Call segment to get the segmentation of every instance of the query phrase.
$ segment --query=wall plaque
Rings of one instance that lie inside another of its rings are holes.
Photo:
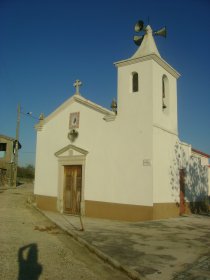
[[[75,128],[79,128],[79,119],[80,113],[78,112],[74,112],[76,113],[70,113],[69,128],[71,129]]]
[[[151,166],[152,164],[151,159],[144,159],[143,162],[143,166]]]

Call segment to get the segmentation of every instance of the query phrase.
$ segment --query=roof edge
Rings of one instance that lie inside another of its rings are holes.
[[[91,101],[86,99],[80,95],[76,94],[75,94],[68,99],[58,107],[51,113],[45,118],[44,118],[42,126],[47,123],[59,113],[67,107],[72,103],[75,102],[79,103],[96,111],[102,114],[107,115],[116,115],[112,111],[105,108]],[[39,127],[39,122],[38,124],[34,126],[37,127]]]
[[[199,154],[207,158],[210,158],[210,155],[203,152],[199,150],[192,148],[192,152]]]
[[[153,59],[155,61],[166,70],[176,78],[178,79],[178,78],[182,75],[178,72],[171,66],[161,57],[153,53],[145,56],[135,58],[131,58],[124,60],[119,61],[114,63],[115,66],[118,67],[119,67],[136,63],[144,61],[151,60]]]
[[[16,138],[8,136],[1,134],[0,133],[0,138],[4,138],[8,140],[15,141],[16,139]]]
[[[86,106],[95,110],[105,115],[114,115],[116,114],[112,111],[103,107],[102,106],[95,103],[87,99],[86,99],[79,95],[74,95],[73,97],[75,101]]]

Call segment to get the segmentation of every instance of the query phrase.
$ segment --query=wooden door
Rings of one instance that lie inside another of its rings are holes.
[[[64,169],[65,178],[64,193],[64,212],[70,213],[71,214],[80,214],[81,195],[82,185],[82,166],[80,165],[73,165],[71,166],[65,166]]]
[[[185,171],[184,169],[180,169],[179,176],[180,174],[180,215],[184,214],[185,212]]]

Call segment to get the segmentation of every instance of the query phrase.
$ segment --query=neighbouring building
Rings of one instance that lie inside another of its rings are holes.
[[[37,136],[35,182],[34,191],[38,208],[99,218],[103,218],[136,221],[175,217],[181,214],[186,213],[203,211],[206,206],[208,191],[208,175],[209,155],[194,149],[188,144],[181,142],[178,135],[177,106],[177,79],[181,75],[161,57],[155,43],[151,27],[147,25],[142,44],[131,58],[114,63],[118,73],[117,89],[118,87],[117,100],[112,102],[112,111],[102,107],[86,99],[80,95],[79,88],[81,83],[78,79],[75,83],[76,93],[67,100],[46,118],[42,118],[36,126]]]
[[[209,211],[210,209],[210,165],[207,167],[209,167],[208,170],[208,182],[209,186],[208,195],[209,202],[208,200],[209,204]]]
[[[16,182],[15,181],[15,172],[16,168],[15,161],[15,157],[16,145],[17,143],[16,139],[8,136],[2,135],[0,133],[0,188],[3,187],[11,187],[15,186]],[[22,148],[21,147],[20,143],[18,141],[18,149]]]

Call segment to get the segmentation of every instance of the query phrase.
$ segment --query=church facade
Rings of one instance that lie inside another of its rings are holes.
[[[146,26],[146,32],[142,44],[131,58],[115,63],[118,73],[118,85],[117,102],[113,102],[113,110],[106,109],[82,97],[79,92],[81,82],[77,80],[75,84],[76,93],[60,106],[46,118],[42,118],[36,126],[37,138],[35,182],[34,192],[36,196],[37,206],[42,209],[92,217],[132,221],[136,221],[175,217],[185,213],[200,211],[205,208],[208,194],[208,155],[192,148],[189,144],[183,143],[179,140],[178,133],[177,108],[177,80],[180,75],[160,55],[155,43],[151,26]]]

